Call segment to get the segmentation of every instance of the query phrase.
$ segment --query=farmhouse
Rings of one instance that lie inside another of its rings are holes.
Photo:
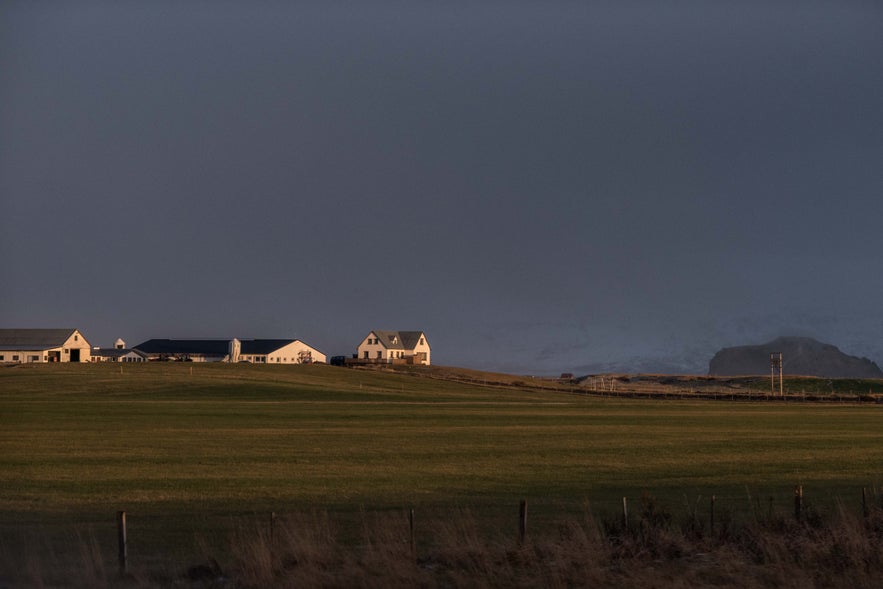
[[[263,339],[241,340],[235,339],[189,340],[152,339],[135,346],[135,350],[142,352],[151,360],[206,362],[246,362],[268,364],[287,364],[326,363],[326,356],[318,350],[297,339]]]
[[[0,363],[35,363],[58,362],[88,362],[91,358],[91,347],[86,339],[78,330],[70,328],[61,329],[0,329]]]
[[[139,350],[126,348],[125,343],[122,339],[118,339],[113,348],[94,348],[91,353],[93,362],[146,362],[148,358],[147,355]]]
[[[386,331],[376,330],[370,332],[358,347],[356,359],[359,363],[421,364],[422,365],[430,365],[431,361],[429,343],[423,331]]]

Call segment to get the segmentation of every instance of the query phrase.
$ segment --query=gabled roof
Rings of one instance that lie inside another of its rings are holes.
[[[257,339],[255,340],[240,340],[241,345],[240,350],[240,354],[257,355],[267,355],[298,340],[284,339]]]
[[[182,340],[160,339],[152,339],[135,346],[132,348],[148,354],[191,355],[216,356],[228,356],[230,340]]]
[[[379,340],[379,343],[388,349],[403,350],[410,350],[415,348],[418,344],[420,338],[425,336],[423,331],[396,331],[372,330]]]
[[[0,329],[0,349],[13,350],[43,350],[62,346],[65,342],[76,330],[72,328],[61,328],[59,329]]]

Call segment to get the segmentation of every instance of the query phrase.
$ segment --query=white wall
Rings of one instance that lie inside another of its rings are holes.
[[[422,353],[426,353],[426,359],[424,363],[426,365],[431,365],[431,352],[428,340],[424,334],[422,334],[420,339],[414,349],[412,354]],[[419,342],[422,340],[422,344]]]
[[[283,347],[278,349],[267,356],[267,363],[281,364],[294,364],[301,363],[300,352],[308,352],[312,363],[327,363],[327,356],[316,349],[298,340],[295,341]]]
[[[66,362],[70,361],[70,351],[76,349],[80,350],[80,362],[91,362],[91,346],[78,330],[75,330],[65,342],[62,348],[61,361]]]
[[[242,354],[239,359],[247,362],[263,364],[298,364],[302,363],[301,352],[309,352],[310,363],[327,363],[327,356],[315,348],[304,343],[299,340],[296,340],[266,355]]]

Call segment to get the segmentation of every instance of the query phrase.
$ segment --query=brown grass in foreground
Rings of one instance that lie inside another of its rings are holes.
[[[872,507],[865,517],[842,510],[825,518],[809,509],[801,521],[780,515],[768,514],[741,525],[722,520],[712,533],[707,524],[685,515],[679,522],[647,495],[627,528],[619,518],[596,520],[589,512],[519,542],[511,530],[488,530],[467,510],[419,526],[416,549],[412,553],[407,520],[398,514],[364,514],[357,538],[343,536],[326,513],[295,514],[277,522],[271,531],[268,526],[241,527],[230,538],[228,547],[220,552],[206,547],[202,559],[181,570],[137,570],[122,578],[101,557],[93,539],[80,538],[82,566],[61,575],[44,570],[53,563],[51,556],[42,563],[29,557],[18,579],[0,579],[2,587],[179,587],[202,588],[388,587],[465,588],[498,587],[675,587],[818,588],[829,587],[876,588],[883,586],[883,509]]]
[[[883,583],[883,510],[873,510],[864,520],[842,510],[827,523],[812,514],[801,523],[780,516],[756,521],[736,529],[728,524],[712,533],[693,519],[677,523],[649,497],[645,497],[640,516],[628,529],[614,519],[598,522],[590,515],[561,523],[556,530],[518,543],[510,534],[488,534],[467,511],[432,525],[425,535],[433,540],[413,558],[403,523],[377,519],[366,524],[361,545],[343,551],[324,520],[305,528],[301,524],[284,528],[272,544],[258,533],[239,537],[233,547],[234,559],[226,572],[241,587],[684,587],[854,587],[879,588]]]

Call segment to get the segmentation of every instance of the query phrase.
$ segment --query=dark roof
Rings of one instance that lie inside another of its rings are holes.
[[[150,339],[132,348],[151,355],[190,355],[213,356],[226,356],[229,352],[230,340],[182,340],[160,339]]]
[[[240,340],[241,345],[240,350],[240,354],[259,355],[267,355],[279,349],[296,341],[291,339],[257,339],[253,340]]]
[[[425,337],[423,331],[386,331],[374,330],[373,332],[387,349],[393,349],[410,350],[415,348],[418,344],[420,337]]]
[[[91,356],[96,356],[112,358],[118,358],[133,352],[139,356],[146,357],[146,355],[143,351],[135,349],[105,348],[96,348],[91,351]]]
[[[63,328],[59,329],[0,329],[0,349],[13,350],[39,350],[60,347],[76,330],[72,328]]]

